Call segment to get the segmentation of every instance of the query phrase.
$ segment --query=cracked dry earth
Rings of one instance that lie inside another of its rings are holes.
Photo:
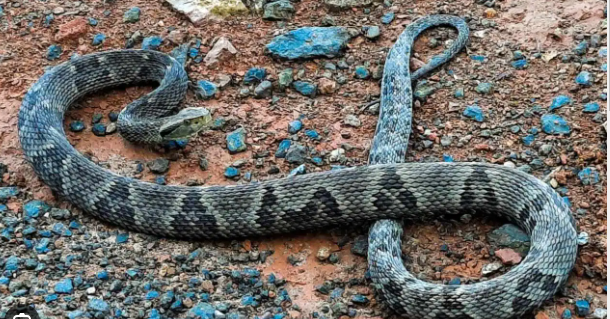
[[[290,139],[307,147],[324,161],[320,166],[305,162],[307,172],[325,171],[336,165],[365,165],[377,118],[375,101],[380,93],[380,84],[374,73],[381,68],[387,52],[406,24],[426,14],[447,13],[466,17],[471,30],[470,44],[461,54],[428,77],[427,84],[435,86],[435,92],[414,104],[414,129],[406,161],[485,161],[522,169],[552,184],[571,203],[580,231],[586,233],[572,276],[564,289],[531,316],[538,318],[562,318],[568,309],[575,318],[584,300],[590,306],[590,318],[596,309],[606,308],[606,135],[602,125],[606,120],[606,55],[602,54],[607,34],[603,1],[592,0],[536,1],[391,1],[330,13],[322,1],[303,0],[295,3],[295,17],[285,22],[267,21],[255,16],[236,16],[196,26],[161,1],[0,1],[0,187],[16,187],[19,193],[0,200],[0,271],[0,319],[15,303],[34,303],[42,316],[49,318],[80,317],[173,318],[198,317],[197,306],[212,305],[216,317],[319,318],[377,318],[394,316],[377,304],[366,276],[366,259],[362,254],[368,227],[360,225],[275,237],[228,241],[189,242],[163,239],[125,231],[91,218],[55,196],[39,181],[24,159],[17,139],[17,116],[22,96],[47,67],[69,59],[70,55],[122,48],[136,30],[144,36],[158,35],[165,38],[159,50],[169,52],[179,44],[195,39],[201,40],[200,55],[205,56],[218,37],[227,37],[238,53],[222,55],[214,66],[189,60],[185,66],[192,81],[203,80],[218,81],[230,74],[232,81],[209,100],[202,101],[189,92],[184,105],[209,107],[216,118],[226,119],[225,125],[192,138],[185,147],[176,149],[147,149],[127,143],[116,134],[99,137],[90,132],[93,114],[103,114],[102,123],[110,124],[107,116],[153,88],[138,87],[102,92],[79,101],[66,115],[66,132],[74,147],[100,165],[118,173],[154,182],[160,174],[169,185],[222,185],[246,183],[245,173],[250,171],[252,180],[281,179],[297,166],[274,156],[282,139]],[[426,223],[406,223],[403,244],[404,259],[408,269],[424,279],[438,283],[469,283],[500,275],[512,267],[497,252],[502,247],[487,238],[504,223],[488,217],[465,217],[458,219],[440,219]],[[342,57],[291,62],[273,59],[262,52],[273,37],[298,27],[319,26],[332,18],[334,24],[361,30],[363,26],[379,25],[382,34],[374,41],[361,34],[351,39]],[[273,88],[273,97],[257,99],[240,95],[244,76],[251,67],[264,67],[275,84],[282,69],[294,68],[296,77],[316,84],[329,79],[337,85],[336,92],[310,98],[290,89]],[[427,31],[415,44],[414,68],[439,51],[456,33],[447,28]],[[542,133],[541,115],[548,113],[554,97],[566,94],[572,102],[551,112],[564,118],[572,130],[568,136]],[[246,130],[246,150],[232,155],[227,149],[226,136],[241,126]],[[77,25],[68,37],[57,40],[58,29],[80,18],[96,18],[97,25]],[[168,172],[154,175],[146,164],[158,158],[170,159]],[[139,22],[123,24],[123,13],[136,5],[142,10]],[[476,104],[485,116],[481,123],[463,115],[465,109]],[[58,43],[64,50],[58,60],[47,61],[47,48]],[[234,180],[224,177],[226,167],[238,165],[242,176]],[[357,66],[364,65],[374,76],[363,80],[353,76]],[[288,124],[299,118],[305,128],[296,134],[288,133]],[[87,125],[83,132],[70,132],[68,125],[79,119]],[[580,173],[587,168],[598,173],[596,181],[585,182]],[[592,76],[588,87],[574,81],[583,70]],[[42,200],[50,206],[34,205],[41,215],[27,216],[33,200]],[[59,293],[57,284],[69,280],[75,288],[71,292]],[[527,61],[527,69],[512,66],[518,51]],[[316,129],[321,138],[315,142],[304,135],[306,129]],[[100,32],[107,36],[102,45],[91,45],[93,37]],[[598,102],[600,111],[584,113],[585,104]],[[395,19],[387,25],[380,21],[387,12],[395,12]],[[492,275],[482,276],[483,269],[493,263],[498,268]],[[476,90],[484,82],[494,87],[487,95]],[[582,41],[589,43],[582,54],[575,51]],[[357,117],[358,125],[346,125],[347,118]],[[58,224],[74,226],[69,235]],[[45,18],[53,12],[54,19],[46,26]],[[344,62],[348,69],[328,67]],[[37,249],[45,237],[49,246]],[[97,300],[108,308],[96,310]],[[16,272],[8,269],[18,259]],[[200,167],[204,158],[208,168]]]

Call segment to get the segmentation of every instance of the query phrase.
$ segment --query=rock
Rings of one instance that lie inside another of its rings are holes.
[[[521,60],[512,61],[511,63],[512,67],[518,70],[522,70],[527,68],[528,66],[527,60],[525,59],[519,59]]]
[[[596,318],[603,319],[607,318],[607,309],[600,308],[596,308],[593,313],[593,318]]]
[[[322,94],[334,94],[337,89],[337,83],[334,81],[330,79],[326,78],[321,78],[318,82],[318,92]]]
[[[147,165],[150,171],[155,174],[164,174],[169,170],[169,166],[170,164],[169,160],[163,158],[159,158],[147,163]]]
[[[227,143],[227,147],[230,153],[236,153],[244,151],[247,147],[245,139],[246,137],[246,132],[244,128],[240,128],[227,135],[226,139]]]
[[[469,118],[473,119],[478,122],[483,122],[484,120],[484,114],[482,109],[477,105],[472,105],[470,106],[466,106],[468,107],[464,110],[463,115]]]
[[[572,317],[572,312],[568,309],[564,309],[564,310],[561,317],[563,319],[571,319]]]
[[[288,59],[304,59],[320,57],[332,58],[338,56],[347,45],[347,43],[352,36],[346,28],[338,27],[306,27],[291,31],[286,34],[275,37],[266,47],[266,52],[274,57]]]
[[[51,207],[46,203],[44,201],[36,200],[32,200],[23,205],[23,210],[28,218],[37,218],[42,215],[49,211],[50,211]]]
[[[482,94],[489,94],[493,92],[493,85],[490,83],[486,82],[482,82],[478,84],[475,90],[479,93]]]
[[[246,85],[254,84],[262,82],[266,78],[267,74],[267,73],[266,69],[257,67],[252,67],[254,68],[250,68],[244,76],[243,83]]]
[[[123,22],[126,23],[135,23],[139,21],[141,12],[140,8],[136,7],[133,7],[124,12],[123,17]]]
[[[204,22],[210,18],[219,19],[229,16],[243,15],[249,12],[249,11],[242,1],[238,0],[218,0],[204,1],[182,0],[164,0],[167,2],[177,11],[187,16],[187,17],[195,26],[199,26]]]
[[[290,20],[295,12],[296,11],[294,7],[289,0],[281,0],[267,3],[264,7],[263,19],[272,20]]]
[[[73,287],[72,279],[68,278],[67,278],[55,284],[54,289],[55,293],[60,294],[72,294],[74,290],[74,285]]]
[[[227,178],[235,178],[239,176],[240,174],[240,170],[236,168],[231,166],[232,167],[228,167],[225,169],[224,176]]]
[[[302,122],[300,120],[296,120],[291,122],[288,124],[288,132],[291,134],[295,134],[301,130],[303,126]]]
[[[87,309],[92,311],[99,312],[103,314],[109,313],[110,309],[108,303],[101,299],[94,298],[89,300],[87,307]]]
[[[52,13],[56,15],[59,15],[64,13],[65,11],[66,10],[62,7],[56,7],[52,9]]]
[[[367,236],[363,236],[361,235],[356,238],[352,247],[351,248],[351,252],[356,255],[360,256],[365,257],[367,256],[368,244],[368,240]]]
[[[52,208],[50,211],[50,216],[55,219],[60,220],[66,220],[70,218],[71,217],[71,213],[70,211],[66,209]]]
[[[330,11],[335,11],[335,12],[339,11],[350,10],[349,9],[371,5],[374,2],[371,0],[324,0],[325,4]]]
[[[163,41],[162,37],[156,36],[151,36],[143,39],[141,48],[145,50],[159,50],[160,47]]]
[[[471,55],[470,57],[473,61],[480,62],[484,62],[488,59],[485,56],[481,55]]]
[[[452,279],[448,282],[448,285],[461,285],[461,279],[458,277],[456,277]]]
[[[303,81],[294,81],[292,84],[293,88],[298,92],[303,95],[306,96],[313,98],[316,96],[317,86],[311,83]]]
[[[382,16],[381,21],[384,24],[389,24],[393,21],[395,17],[395,13],[393,12],[390,12],[386,13]]]
[[[371,301],[366,297],[365,296],[358,294],[352,296],[351,301],[356,304],[365,305],[369,303]]]
[[[571,130],[570,126],[568,124],[565,119],[558,115],[552,114],[546,114],[541,117],[541,124],[543,131],[547,134],[559,135],[562,134],[570,134]]]
[[[317,259],[321,261],[326,261],[329,257],[331,253],[329,248],[327,247],[321,247],[318,251],[316,255]]]
[[[584,317],[590,314],[590,305],[588,301],[586,300],[578,300],[575,302],[575,306],[576,314],[579,316]]]
[[[484,12],[484,16],[488,19],[494,18],[497,14],[496,10],[492,8],[487,8]]]
[[[433,94],[438,88],[437,86],[424,84],[419,84],[421,85],[417,85],[413,93],[413,95],[415,99],[420,101],[421,102],[425,102],[429,96]]]
[[[588,47],[588,43],[586,40],[582,40],[572,51],[576,54],[578,55],[582,55],[586,54]]]
[[[519,252],[520,253],[525,254],[529,250],[530,244],[530,238],[522,230],[515,226],[511,224],[505,224],[499,228],[492,231],[487,234],[487,238],[490,243],[495,246],[511,248]]]
[[[135,31],[129,38],[126,43],[126,48],[132,48],[136,45],[135,44],[139,42],[144,38],[141,32],[138,30],[139,31]]]
[[[84,130],[85,129],[85,125],[83,121],[77,120],[73,121],[69,124],[70,131],[75,132],[80,132]]]
[[[231,43],[226,37],[220,37],[214,44],[211,50],[208,52],[203,60],[207,66],[209,66],[218,62],[223,52],[229,52],[232,56],[238,52],[235,48]]]
[[[111,123],[106,126],[106,135],[109,135],[115,133],[117,130],[117,124],[115,123]]]
[[[361,122],[358,117],[352,114],[349,114],[345,117],[344,122],[347,126],[357,127],[359,127],[361,126]]]
[[[92,41],[92,45],[97,46],[102,44],[106,38],[106,37],[103,33],[99,33],[94,36]]]
[[[88,19],[87,17],[88,24],[91,26],[96,26],[98,25],[98,21],[94,18],[89,17]]]
[[[59,26],[59,29],[57,33],[54,38],[56,42],[60,42],[65,40],[74,39],[78,38],[78,37],[86,34],[88,29],[88,21],[83,18],[79,18],[72,20]]]
[[[485,276],[489,275],[494,273],[502,267],[502,264],[497,262],[493,262],[495,263],[485,264],[482,268],[482,275]]]
[[[302,164],[304,163],[307,156],[307,150],[305,146],[298,144],[292,144],[288,149],[285,157],[288,162],[292,164]]]
[[[266,80],[264,81],[263,81],[255,88],[254,93],[255,98],[266,98],[271,96],[272,92],[272,84],[270,81]]]
[[[594,167],[587,167],[582,170],[578,173],[578,177],[582,184],[585,185],[593,185],[599,183],[600,179],[599,177],[599,173],[597,171]]]
[[[129,233],[121,233],[116,236],[115,243],[120,244],[122,244],[128,242],[129,238]]]
[[[522,258],[520,254],[509,248],[505,248],[505,249],[496,250],[495,253],[496,256],[501,259],[502,263],[506,265],[515,265],[521,262]]]
[[[218,91],[216,84],[212,82],[205,80],[198,80],[197,84],[193,90],[195,94],[195,96],[203,100],[208,100],[214,97]]]
[[[286,139],[280,142],[278,149],[275,154],[275,157],[278,158],[285,158],[286,156],[286,154],[291,145],[291,141]]]
[[[580,232],[577,237],[577,243],[582,246],[582,245],[586,245],[589,241],[589,234],[586,232]]]
[[[63,51],[61,46],[53,44],[54,45],[52,45],[48,47],[46,56],[47,60],[52,61],[57,59],[61,56],[62,52]]]
[[[583,108],[583,112],[586,113],[595,113],[599,111],[600,107],[598,103],[596,102],[588,102]]]
[[[533,143],[536,137],[535,135],[531,134],[528,135],[522,138],[524,145],[529,146]]]
[[[464,98],[465,95],[464,88],[456,88],[456,90],[454,92],[454,97],[457,98],[461,99]]]
[[[577,76],[575,80],[576,83],[582,86],[590,86],[592,85],[591,80],[592,82],[592,76],[589,72],[585,71],[581,71]]]
[[[375,39],[379,37],[381,32],[379,26],[368,26],[370,27],[366,27],[365,36],[366,37],[370,39]]]
[[[553,99],[549,108],[549,111],[551,111],[559,108],[566,105],[571,105],[573,102],[571,98],[567,96],[563,95],[559,95]]]
[[[370,73],[366,67],[362,65],[355,67],[354,77],[358,79],[366,79],[370,77]]]
[[[280,89],[284,89],[288,88],[293,81],[293,69],[289,68],[285,68],[287,69],[282,70],[278,76],[278,84]]]

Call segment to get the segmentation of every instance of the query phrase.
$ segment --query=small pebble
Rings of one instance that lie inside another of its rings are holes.
[[[585,71],[581,71],[577,76],[575,80],[576,83],[583,86],[591,86],[592,84],[592,76],[589,72]]]
[[[46,57],[49,61],[52,61],[58,59],[62,53],[62,47],[54,44],[48,47]]]
[[[231,166],[232,167],[228,167],[225,169],[224,176],[231,179],[234,178],[238,177],[240,174],[240,170],[236,168]]]
[[[595,113],[599,111],[600,107],[598,103],[596,102],[589,102],[591,103],[587,103],[583,108],[583,112],[586,113]]]
[[[124,13],[123,18],[123,22],[128,23],[134,23],[139,21],[141,12],[140,8],[136,7],[132,7]]]
[[[366,67],[362,65],[355,67],[355,72],[354,74],[355,78],[360,79],[366,79],[370,77],[370,73]]]
[[[73,121],[72,121],[69,126],[70,127],[70,131],[75,132],[80,132],[84,130],[85,129],[85,125],[83,121],[77,120]]]
[[[99,136],[105,136],[106,134],[106,127],[104,124],[100,123],[97,123],[92,126],[92,131],[94,135]]]
[[[483,82],[478,84],[475,90],[479,93],[482,94],[489,94],[493,92],[493,86],[491,83]]]
[[[463,115],[469,118],[473,119],[478,122],[483,122],[484,120],[484,114],[482,109],[477,105],[473,105],[469,106],[464,110]]]
[[[106,38],[106,37],[103,33],[99,33],[94,36],[92,41],[92,45],[97,46],[102,44]]]

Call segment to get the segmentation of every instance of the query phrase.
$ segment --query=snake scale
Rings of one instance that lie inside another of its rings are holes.
[[[517,318],[531,311],[553,295],[566,281],[575,261],[577,250],[575,222],[568,207],[553,189],[533,176],[507,167],[482,163],[404,163],[411,126],[412,82],[457,54],[468,40],[468,27],[460,18],[443,15],[431,15],[418,20],[407,27],[388,54],[383,74],[380,118],[370,152],[369,165],[241,185],[196,187],[158,185],[114,174],[91,162],[72,147],[65,135],[63,124],[64,113],[73,102],[87,94],[105,88],[151,81],[160,83],[156,89],[127,106],[122,113],[123,125],[140,125],[132,122],[143,121],[147,123],[141,129],[157,129],[153,124],[174,109],[185,95],[188,79],[182,65],[173,58],[160,52],[140,50],[117,50],[89,54],[58,65],[47,71],[29,90],[23,99],[18,121],[20,141],[26,157],[38,175],[53,191],[84,211],[100,219],[130,230],[161,236],[188,239],[233,238],[279,234],[354,223],[375,222],[369,233],[369,264],[372,280],[383,301],[398,314],[413,318]],[[417,220],[442,214],[474,213],[500,215],[523,228],[531,237],[531,249],[521,263],[502,276],[470,285],[438,285],[421,281],[406,271],[401,258],[400,238],[403,230],[393,219]],[[450,48],[410,75],[409,62],[413,41],[423,30],[436,25],[449,25],[458,29],[459,37]],[[142,132],[138,138],[145,140],[158,133]],[[139,133],[119,128],[124,137]]]

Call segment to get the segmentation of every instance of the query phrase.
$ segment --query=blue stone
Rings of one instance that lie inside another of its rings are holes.
[[[454,277],[456,278],[451,279],[448,284],[451,285],[460,285],[461,283],[461,279],[458,277]]]
[[[360,79],[367,79],[370,75],[370,73],[366,67],[362,65],[360,65],[355,68],[355,72],[354,74],[355,78]]]
[[[600,179],[599,178],[599,174],[595,168],[591,167],[587,167],[582,170],[578,173],[578,177],[582,184],[585,185],[591,185],[599,183]]]
[[[156,290],[151,290],[146,293],[145,299],[148,300],[153,300],[159,297],[159,292],[155,291]]]
[[[480,82],[475,89],[478,93],[485,94],[489,94],[493,92],[493,86],[491,83],[485,82]]]
[[[578,55],[583,55],[587,52],[588,46],[588,42],[585,40],[584,40],[578,44],[573,50],[574,53]]]
[[[456,88],[456,90],[454,92],[454,97],[457,98],[464,98],[465,94],[465,92],[463,88]]]
[[[38,200],[33,200],[26,203],[23,207],[23,209],[26,214],[26,216],[32,218],[36,218],[45,213],[49,211],[50,211],[51,207],[49,205],[42,201]]]
[[[607,48],[605,47],[599,49],[598,54],[601,57],[607,57]]]
[[[529,146],[533,143],[535,139],[535,135],[531,134],[528,135],[522,138],[524,145]]]
[[[161,37],[157,36],[151,36],[143,39],[142,45],[142,49],[149,50],[158,50],[161,45],[163,41]]]
[[[38,242],[34,247],[37,253],[42,254],[49,252],[50,250],[48,247],[50,240],[47,238],[43,238],[38,241]]]
[[[471,55],[470,58],[475,61],[480,62],[484,62],[487,58],[485,56],[481,55]]]
[[[161,316],[158,310],[153,308],[150,312],[148,318],[149,319],[161,319]]]
[[[599,111],[600,107],[598,103],[596,102],[592,102],[588,103],[584,106],[583,111],[585,113],[595,113]]]
[[[28,291],[27,289],[21,289],[12,293],[11,296],[16,297],[22,297],[27,295]]]
[[[155,183],[159,185],[166,185],[166,181],[165,176],[156,176],[154,180]]]
[[[60,235],[65,237],[69,237],[72,236],[72,232],[62,223],[55,223],[52,230],[54,234]]]
[[[294,120],[288,124],[288,132],[291,134],[295,134],[302,129],[303,125],[301,121],[299,120]]]
[[[388,12],[382,16],[381,21],[384,24],[389,24],[393,21],[395,17],[395,13],[393,12]]]
[[[50,294],[45,297],[45,303],[50,303],[57,300],[58,299],[58,295],[56,294]]]
[[[289,176],[302,175],[306,173],[306,169],[305,164],[302,164],[300,165],[294,169],[290,171],[291,172],[287,175]]]
[[[227,145],[227,147],[230,153],[235,153],[244,151],[247,148],[245,138],[246,138],[246,134],[245,129],[241,128],[240,128],[236,130],[227,135],[226,139]]]
[[[224,176],[227,178],[234,178],[240,175],[240,170],[234,167],[228,167],[225,169]]]
[[[188,52],[188,56],[191,58],[194,58],[198,56],[199,54],[199,50],[196,48],[191,47]]]
[[[449,251],[449,246],[446,244],[442,244],[440,248],[440,251],[445,252]]]
[[[123,21],[127,23],[134,23],[139,21],[140,19],[140,15],[141,11],[140,8],[136,7],[132,7],[124,13],[123,17]]]
[[[94,18],[90,18],[92,17],[88,18],[88,24],[92,26],[96,26],[98,25],[98,21]]]
[[[605,101],[607,100],[607,94],[605,93],[600,93],[599,98],[600,100]]]
[[[256,303],[253,297],[249,295],[245,295],[247,296],[243,296],[241,300],[241,304],[244,306],[250,306],[255,304]]]
[[[311,97],[311,98],[315,97],[317,89],[317,86],[308,82],[300,81],[294,81],[292,84],[293,88],[302,95]]]
[[[242,272],[243,275],[249,277],[253,278],[254,277],[260,277],[260,271],[257,270],[252,268],[245,268]]]
[[[69,126],[71,131],[74,132],[79,132],[84,130],[85,129],[85,125],[83,121],[77,120],[73,121],[72,121]]]
[[[484,120],[484,114],[482,109],[477,105],[470,105],[472,106],[467,106],[467,107],[463,113],[463,115],[467,117],[476,120],[474,121],[483,122]]]
[[[244,77],[243,82],[243,83],[247,85],[259,83],[263,81],[266,77],[267,73],[265,68],[253,67],[248,70]]]
[[[116,238],[115,243],[119,244],[126,243],[128,241],[129,237],[129,233],[119,233]]]
[[[343,49],[347,47],[347,43],[351,37],[347,29],[340,27],[304,27],[276,37],[266,46],[266,50],[273,56],[288,59],[304,59],[320,57],[332,58],[340,54]]]
[[[316,130],[310,129],[305,131],[305,135],[311,139],[315,140],[319,140],[320,138],[319,134]]]
[[[54,18],[53,14],[48,14],[47,16],[46,14],[44,21],[44,25],[45,27],[49,27],[52,22],[53,20],[54,22]],[[1,17],[1,13],[0,15]]]
[[[278,149],[275,154],[275,157],[278,158],[285,158],[287,151],[291,145],[291,141],[287,139],[280,141],[280,143]]]
[[[10,198],[17,196],[19,193],[19,189],[16,187],[0,187],[0,202],[4,202]]]
[[[0,285],[3,285],[8,286],[9,282],[10,284],[10,279],[4,276],[1,276],[0,279]]]
[[[23,242],[27,249],[32,249],[34,246],[34,241],[30,239],[24,238]]]
[[[538,127],[533,127],[531,128],[527,131],[531,134],[535,135],[539,133],[540,131]]]
[[[71,221],[68,227],[71,229],[79,229],[81,227],[79,223],[76,221]]]
[[[576,314],[579,316],[585,317],[586,316],[590,313],[590,305],[588,301],[586,300],[579,300],[575,302],[575,306]]]
[[[577,76],[575,80],[576,83],[583,86],[590,86],[592,85],[591,80],[592,82],[592,76],[589,72],[585,71],[581,71]]]
[[[188,316],[191,317],[205,319],[212,319],[214,318],[215,308],[210,304],[206,302],[199,302],[198,304],[194,306],[190,311],[189,309]]]
[[[452,156],[447,154],[443,154],[443,161],[446,162],[454,162],[454,160]]]
[[[600,70],[604,72],[607,72],[607,64],[605,63],[600,66]]]
[[[55,293],[62,294],[72,294],[74,290],[72,279],[68,278],[65,279],[55,284],[54,289]]]
[[[100,280],[104,280],[104,281],[109,279],[109,275],[107,271],[106,270],[102,270],[96,274],[96,278]]]
[[[519,60],[518,60],[511,62],[511,64],[515,69],[520,70],[527,68],[528,64],[526,59],[521,59]]]
[[[205,80],[199,80],[198,82],[197,80],[197,85],[194,91],[197,97],[202,99],[204,100],[208,100],[214,97],[218,90],[216,85],[213,83],[209,81]]]
[[[5,261],[4,270],[6,270],[12,272],[18,271],[19,267],[20,258],[19,258],[15,256],[11,256]]]
[[[525,59],[525,56],[522,51],[521,51],[518,50],[513,52],[513,60],[518,60]]]
[[[562,319],[570,319],[572,318],[572,314],[570,310],[569,309],[565,309],[562,314]]]
[[[560,135],[561,134],[568,134],[572,131],[565,119],[560,116],[553,114],[546,114],[541,117],[541,123],[543,131],[548,134]]]
[[[105,136],[106,134],[106,127],[104,124],[100,123],[97,123],[92,126],[92,131],[94,135],[99,136]]]
[[[550,106],[549,111],[559,108],[566,105],[572,104],[573,100],[569,97],[564,95],[559,95],[553,99]]]
[[[317,166],[322,166],[324,163],[322,158],[318,157],[313,157],[311,160],[312,163]]]
[[[369,299],[365,296],[358,294],[352,296],[351,301],[356,304],[367,304],[369,303]]]
[[[110,309],[108,303],[103,300],[95,298],[90,300],[89,301],[87,307],[90,310],[103,313],[108,313]]]
[[[53,44],[55,45],[51,45],[47,50],[47,53],[46,58],[51,61],[59,58],[63,51],[61,46],[57,45]]]
[[[179,310],[183,308],[183,303],[181,299],[177,299],[171,304],[170,309],[173,310]]]
[[[188,283],[189,287],[193,288],[194,287],[201,285],[202,282],[201,279],[200,279],[196,277],[193,277],[189,279]]]
[[[92,44],[93,45],[95,46],[100,45],[105,41],[106,37],[103,33],[98,33],[93,37]]]

